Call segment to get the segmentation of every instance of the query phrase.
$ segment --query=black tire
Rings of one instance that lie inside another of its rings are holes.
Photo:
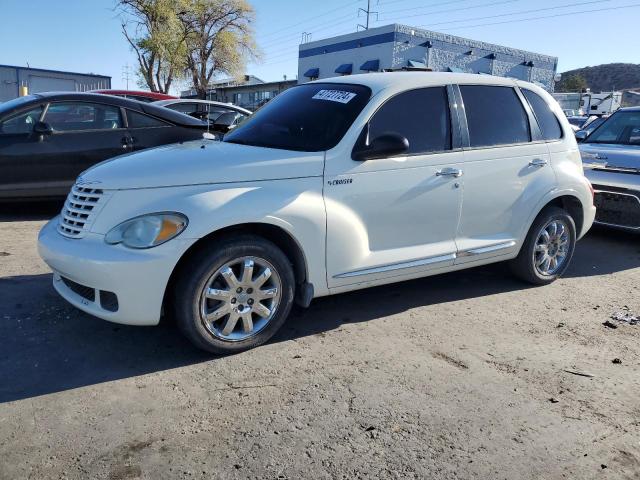
[[[212,243],[210,248],[199,249],[180,267],[173,292],[173,308],[177,325],[185,336],[197,347],[217,355],[225,355],[237,353],[250,349],[265,343],[277,332],[287,319],[294,301],[295,287],[295,279],[291,263],[284,253],[273,243],[260,237],[251,235],[240,235]],[[229,341],[217,337],[208,330],[203,323],[200,308],[201,295],[207,282],[216,271],[227,263],[243,257],[256,257],[266,260],[275,268],[281,283],[281,295],[274,315],[264,328],[251,337],[236,341]]]
[[[524,243],[517,257],[509,262],[510,267],[514,275],[524,281],[536,285],[546,285],[552,283],[564,273],[569,265],[575,249],[576,239],[576,229],[574,219],[564,210],[557,207],[547,207],[541,212],[533,223],[528,233]],[[559,220],[568,228],[569,238],[568,252],[563,262],[559,268],[551,274],[547,275],[542,274],[536,267],[534,258],[534,251],[538,238],[544,227],[554,220]]]

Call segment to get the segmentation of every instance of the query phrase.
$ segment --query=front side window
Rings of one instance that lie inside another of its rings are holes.
[[[525,143],[531,140],[527,115],[525,110],[515,90],[510,87],[492,86],[462,85],[460,86],[466,113],[471,147],[485,147]]]
[[[370,99],[371,91],[368,87],[352,84],[328,83],[303,84],[289,89],[268,103],[225,137],[225,142],[289,150],[313,152],[324,151],[335,147],[342,138],[358,115]]]
[[[14,135],[15,134],[26,134],[31,133],[36,122],[38,122],[44,109],[41,105],[30,110],[21,112],[10,116],[0,123],[0,134]]]
[[[530,90],[522,89],[523,94],[529,103],[533,111],[541,131],[543,139],[548,141],[560,139],[562,138],[562,129],[556,116],[547,102],[542,97]]]
[[[127,110],[127,114],[128,124],[129,128],[141,128],[164,127],[169,125],[166,123],[153,117],[131,110]]]
[[[79,102],[61,102],[59,103],[52,103],[48,108],[43,121],[49,124],[54,131],[62,132],[69,131],[98,130],[102,130],[122,128],[122,121],[119,107],[107,105]]]
[[[374,114],[369,123],[369,142],[381,135],[389,133],[399,134],[409,140],[409,149],[406,154],[419,154],[433,152],[439,152],[451,149],[451,127],[449,107],[446,87],[435,87],[408,91],[395,96],[390,99]]]
[[[601,143],[631,145],[640,145],[640,111],[618,111],[611,116],[594,131],[585,141],[585,143]]]

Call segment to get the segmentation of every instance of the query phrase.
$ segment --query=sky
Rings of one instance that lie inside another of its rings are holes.
[[[559,57],[559,72],[590,65],[615,62],[640,63],[638,28],[640,24],[640,0],[371,0],[371,9],[380,13],[371,16],[370,25],[374,27],[398,23]],[[121,33],[119,15],[114,9],[115,0],[0,0],[0,64],[27,66],[112,76],[112,88],[126,88],[123,72],[127,64],[134,71],[138,61]],[[255,37],[262,54],[260,62],[248,64],[246,73],[255,75],[267,81],[296,78],[298,46],[305,31],[315,40],[352,32],[366,19],[358,9],[367,7],[367,0],[249,0],[256,12]],[[128,87],[136,88],[133,74]]]

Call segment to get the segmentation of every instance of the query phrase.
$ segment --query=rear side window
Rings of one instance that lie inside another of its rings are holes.
[[[48,123],[54,130],[59,132],[72,131],[97,130],[106,130],[122,128],[122,122],[119,108],[109,105],[78,102],[61,102],[50,104],[45,115],[44,122]]]
[[[129,128],[141,128],[160,127],[169,126],[166,123],[153,117],[136,112],[131,110],[127,110],[128,124]]]
[[[390,99],[374,114],[369,124],[369,141],[386,133],[394,133],[399,134],[407,138],[409,142],[408,154],[418,154],[451,150],[451,136],[450,115],[446,87],[434,87],[414,90],[402,93]]]
[[[521,91],[529,103],[534,113],[542,134],[543,140],[556,140],[562,138],[562,129],[556,116],[547,102],[537,94],[530,90],[522,89]]]
[[[462,85],[460,87],[465,107],[470,138],[470,147],[484,147],[515,144],[528,142],[531,140],[527,115],[521,102],[515,90],[511,87]]]

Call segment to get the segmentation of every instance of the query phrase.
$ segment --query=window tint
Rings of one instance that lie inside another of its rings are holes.
[[[45,115],[44,121],[50,125],[54,131],[72,131],[113,129],[122,128],[122,122],[119,108],[109,105],[75,102],[62,102],[50,104]]]
[[[556,116],[547,102],[537,94],[530,90],[522,89],[522,92],[532,108],[541,131],[544,140],[554,140],[562,138],[562,129]]]
[[[451,149],[451,132],[448,99],[445,87],[438,87],[414,90],[402,93],[388,100],[374,115],[370,121],[369,128],[369,142],[384,133],[397,133],[407,138],[409,142],[408,154],[416,154],[442,151]]]
[[[5,119],[0,125],[0,134],[22,134],[31,133],[35,124],[40,119],[43,109],[42,105],[36,108],[18,113]]]
[[[530,135],[527,115],[521,102],[514,89],[510,87],[462,85],[460,87],[466,112],[471,147],[480,147],[521,143],[530,141]]]
[[[168,126],[166,123],[153,117],[130,110],[127,111],[128,124],[129,128],[138,128],[161,127]]]
[[[290,88],[268,103],[231,132],[224,137],[225,142],[291,150],[313,152],[331,149],[340,141],[358,115],[369,100],[371,93],[369,88],[353,84],[327,83],[309,83]]]

